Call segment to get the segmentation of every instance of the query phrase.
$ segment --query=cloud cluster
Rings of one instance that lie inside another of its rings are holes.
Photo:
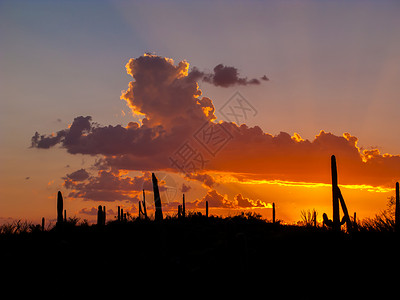
[[[205,196],[201,199],[194,202],[196,207],[204,207],[207,200],[209,207],[220,208],[240,209],[257,208],[272,208],[271,204],[265,202],[260,200],[252,200],[248,198],[243,197],[240,193],[234,196],[233,200],[228,199],[227,195],[223,195],[219,193],[214,189],[210,189]]]
[[[237,130],[233,131],[233,139],[218,154],[218,159],[211,160],[208,166],[209,170],[223,170],[238,174],[244,179],[248,178],[270,180],[276,179],[280,180],[309,182],[330,183],[330,155],[336,155],[339,172],[339,183],[344,184],[353,184],[392,187],[394,180],[398,180],[400,176],[400,155],[381,154],[378,149],[370,150],[362,150],[357,145],[358,139],[347,132],[340,136],[322,130],[313,140],[303,140],[298,133],[291,136],[287,132],[282,132],[275,136],[265,133],[257,126],[250,128],[244,124],[238,128],[233,124],[229,124]]]
[[[266,75],[263,76],[259,79],[255,78],[249,79],[246,77],[239,77],[238,69],[234,67],[230,66],[224,66],[222,63],[213,68],[213,73],[208,73],[200,71],[198,68],[194,67],[189,74],[189,78],[190,78],[196,81],[199,80],[212,84],[216,86],[224,87],[228,87],[236,85],[258,85],[261,83],[260,80],[268,81],[269,80]]]
[[[116,173],[110,171],[100,170],[96,176],[90,176],[88,172],[84,169],[81,169],[65,176],[63,185],[67,189],[71,190],[68,196],[74,198],[80,198],[85,200],[102,201],[112,202],[113,201],[127,201],[136,202],[139,200],[138,196],[142,191],[144,189],[149,191],[152,190],[151,172],[143,172],[142,176],[131,177],[122,173],[124,172]],[[164,187],[160,181],[160,190],[162,191]]]
[[[272,205],[263,201],[259,200],[260,199],[254,200],[247,198],[243,197],[239,192],[234,198],[234,202],[237,207],[244,208],[253,208],[257,207],[266,208],[272,208]]]
[[[100,171],[97,176],[92,176],[82,169],[66,175],[64,185],[71,190],[70,197],[105,201],[122,200],[135,201],[137,188],[144,182],[149,182],[146,174],[141,179],[128,177],[124,172],[129,171],[155,171],[184,172],[186,179],[199,181],[212,190],[206,196],[210,204],[226,207],[240,207],[260,206],[264,204],[237,195],[234,200],[229,201],[214,190],[216,184],[215,179],[206,172],[228,172],[240,180],[259,179],[272,179],[293,181],[330,183],[330,155],[336,154],[339,171],[339,183],[344,184],[366,184],[374,186],[393,186],[393,180],[400,180],[400,155],[381,154],[377,149],[363,150],[357,146],[357,138],[348,133],[339,136],[322,130],[313,140],[304,140],[296,133],[292,136],[284,131],[275,136],[267,133],[257,126],[252,127],[221,121],[216,123],[215,108],[211,99],[203,96],[196,80],[204,80],[216,85],[225,87],[234,84],[256,84],[255,79],[248,80],[239,76],[236,68],[218,65],[212,74],[206,74],[194,68],[189,74],[189,65],[185,60],[176,64],[170,59],[154,55],[145,55],[135,59],[130,59],[126,66],[127,71],[133,78],[126,91],[123,91],[121,97],[131,109],[133,114],[140,114],[143,118],[141,123],[131,122],[124,126],[102,126],[94,122],[90,116],[80,116],[75,118],[70,127],[49,135],[35,133],[31,140],[32,147],[46,149],[59,145],[72,154],[98,155],[96,166]]]

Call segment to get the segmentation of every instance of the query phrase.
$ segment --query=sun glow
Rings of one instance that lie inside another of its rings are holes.
[[[324,183],[306,182],[301,182],[281,180],[275,179],[271,180],[259,179],[239,179],[233,175],[227,174],[216,174],[215,177],[219,183],[237,183],[247,185],[261,185],[263,184],[290,187],[318,188],[325,187],[331,187],[331,184]],[[369,191],[367,192],[383,193],[392,192],[395,188],[389,188],[378,186],[364,185],[357,185],[339,184],[339,187],[347,189]],[[240,174],[241,178],[244,174]]]

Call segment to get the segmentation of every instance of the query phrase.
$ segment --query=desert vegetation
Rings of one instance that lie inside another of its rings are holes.
[[[341,207],[344,215],[341,221],[336,213],[331,221],[324,212],[322,224],[317,222],[318,212],[314,209],[301,212],[302,222],[297,225],[286,225],[275,219],[275,204],[270,220],[265,220],[258,214],[249,211],[225,218],[204,213],[186,210],[184,196],[176,214],[172,216],[163,216],[156,175],[152,173],[156,213],[154,218],[148,217],[144,196],[139,205],[139,214],[135,216],[128,215],[118,208],[118,218],[107,220],[105,207],[98,206],[97,223],[90,225],[86,220],[82,221],[75,217],[67,219],[61,192],[57,194],[57,223],[48,225],[43,218],[42,224],[35,224],[25,221],[17,221],[0,226],[0,247],[2,254],[9,258],[24,262],[24,267],[38,264],[42,266],[53,265],[48,253],[58,253],[59,259],[66,259],[71,265],[94,264],[99,261],[127,257],[135,259],[135,268],[149,274],[156,270],[161,273],[184,272],[206,274],[213,270],[232,272],[256,271],[262,268],[280,269],[283,260],[292,266],[301,268],[304,261],[319,261],[328,265],[339,263],[351,264],[360,267],[364,266],[361,258],[371,254],[372,259],[387,259],[386,253],[392,252],[398,248],[399,185],[396,183],[396,194],[388,200],[387,209],[372,218],[360,221],[349,215],[342,195],[337,185],[336,161],[332,156],[332,176],[333,212]],[[107,270],[112,270],[114,265],[109,262],[103,265]]]

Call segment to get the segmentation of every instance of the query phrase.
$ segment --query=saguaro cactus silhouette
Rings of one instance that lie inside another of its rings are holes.
[[[143,188],[143,201],[139,201],[139,220],[141,217],[142,214],[147,221],[147,213],[145,199],[145,192]],[[143,205],[143,210],[142,208]]]
[[[337,171],[336,160],[335,155],[331,155],[331,164],[332,186],[332,196],[333,212],[333,216],[332,220],[329,220],[325,212],[323,215],[324,224],[336,231],[340,231],[341,226],[346,222],[347,228],[348,231],[352,229],[352,226],[346,205],[344,199],[338,186]],[[339,200],[344,216],[341,222],[340,220]]]
[[[396,192],[395,209],[395,230],[396,232],[400,232],[400,205],[399,186],[399,182],[396,182]]]
[[[152,173],[153,191],[154,195],[155,211],[155,220],[158,221],[163,219],[162,208],[162,207],[159,190],[158,185],[158,181],[154,173]]]
[[[103,210],[101,205],[99,205],[98,208],[97,220],[97,224],[98,226],[102,226],[104,223],[104,217]]]
[[[63,199],[61,191],[58,191],[57,200],[57,224],[61,225],[63,222]]]
[[[143,213],[146,220],[147,220],[147,212],[145,198],[145,191],[143,188]]]
[[[345,223],[346,221],[347,231],[349,231],[352,229],[352,225],[348,211],[344,199],[340,190],[338,186],[337,189],[337,191],[340,202],[344,216],[343,219],[342,220],[342,224],[344,218]]]
[[[183,200],[182,205],[182,216],[184,219],[186,215],[185,204],[185,194],[183,194],[183,198],[182,202]]]
[[[272,222],[274,225],[276,220],[275,219],[276,216],[275,213],[275,203],[272,203]]]
[[[337,172],[337,168],[335,155],[331,155],[331,167],[332,187],[332,198],[333,210],[332,229],[336,231],[340,231],[340,223],[339,204],[339,200],[338,191],[337,186],[338,188]]]

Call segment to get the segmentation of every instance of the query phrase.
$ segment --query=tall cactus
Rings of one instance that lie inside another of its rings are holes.
[[[141,216],[142,214],[147,221],[147,213],[145,199],[145,191],[143,188],[143,201],[140,201],[139,199],[139,220]],[[142,208],[143,205],[143,210]]]
[[[147,220],[147,212],[145,198],[145,191],[143,188],[143,211],[145,219]]]
[[[182,202],[183,200],[182,205],[182,217],[184,218],[186,217],[185,202],[185,194],[183,194],[183,198]]]
[[[61,191],[58,191],[57,200],[57,224],[60,225],[63,223],[63,199]]]
[[[177,215],[178,219],[180,219],[182,215],[182,206],[180,205],[178,205],[178,211]]]
[[[272,221],[274,225],[276,220],[275,219],[276,216],[275,213],[275,203],[272,203]]]
[[[154,173],[152,173],[153,192],[154,194],[155,212],[155,220],[158,221],[163,220],[162,206],[160,196],[158,185],[158,181]]]
[[[399,186],[399,182],[396,182],[396,191],[395,208],[395,230],[396,232],[400,232],[400,205]]]
[[[103,210],[101,205],[99,205],[98,208],[97,220],[97,224],[98,226],[102,226],[104,223],[104,217]]]
[[[339,202],[338,187],[337,172],[337,168],[335,155],[331,155],[331,167],[332,187],[332,198],[333,210],[332,229],[336,231],[340,231],[340,223]]]
[[[331,155],[331,164],[332,186],[332,196],[333,212],[333,216],[332,220],[329,220],[326,213],[323,214],[323,222],[325,226],[331,227],[335,231],[340,231],[341,226],[346,222],[348,232],[352,229],[352,226],[346,205],[344,199],[338,186],[337,171],[336,160],[335,155]],[[344,215],[341,222],[340,217],[339,202],[342,209]]]

